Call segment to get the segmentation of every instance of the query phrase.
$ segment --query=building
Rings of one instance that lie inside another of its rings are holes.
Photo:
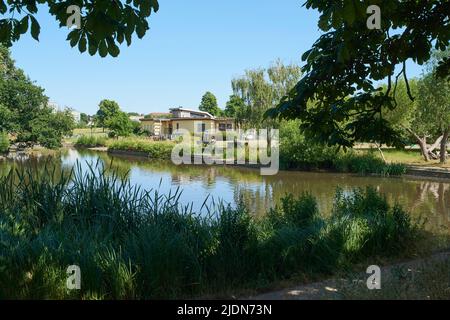
[[[173,133],[178,129],[183,129],[195,134],[200,134],[211,137],[216,134],[230,130],[235,130],[235,121],[231,118],[224,118],[216,117],[206,112],[179,107],[170,109],[170,116],[157,118],[158,117],[141,119],[142,128],[152,136],[168,139],[173,139]]]
[[[139,116],[129,116],[129,119],[134,122],[140,122],[140,120],[144,117],[141,115]]]
[[[73,118],[75,123],[78,124],[81,122],[81,113],[72,109],[69,109],[71,114]]]
[[[71,108],[66,106],[64,107],[62,107],[57,103],[53,101],[49,101],[47,104],[48,107],[51,108],[51,109],[53,113],[60,112],[67,110],[69,111],[73,118],[75,123],[78,124],[81,122],[81,113]]]

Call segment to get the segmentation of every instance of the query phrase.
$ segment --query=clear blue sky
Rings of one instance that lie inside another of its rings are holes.
[[[285,62],[300,63],[300,55],[309,48],[320,34],[317,27],[318,13],[302,7],[304,0],[231,0],[223,1],[201,0],[160,0],[160,10],[150,17],[150,30],[142,40],[135,38],[131,47],[122,46],[119,58],[91,57],[88,53],[80,54],[77,49],[72,49],[65,40],[68,33],[67,28],[61,28],[44,9],[38,16],[41,26],[40,42],[36,42],[28,35],[12,46],[12,54],[18,65],[38,84],[44,88],[51,101],[91,114],[97,111],[99,101],[105,98],[116,100],[124,110],[145,113],[160,111],[165,112],[169,107],[183,106],[187,108],[197,108],[203,94],[207,91],[213,92],[218,98],[219,106],[223,108],[231,92],[231,79],[242,74],[246,69],[267,66],[279,57]],[[409,70],[410,76],[419,75],[420,69],[414,66]]]

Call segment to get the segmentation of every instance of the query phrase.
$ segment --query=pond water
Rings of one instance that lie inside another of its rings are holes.
[[[142,158],[123,156],[113,156],[103,152],[68,149],[55,156],[51,156],[50,159],[54,164],[68,169],[78,162],[86,169],[88,163],[93,164],[99,161],[107,165],[111,164],[122,174],[128,173],[129,180],[145,189],[157,189],[162,193],[166,193],[179,187],[182,191],[180,201],[184,204],[193,204],[193,209],[198,211],[208,196],[216,201],[221,200],[234,206],[241,198],[253,214],[260,215],[279,202],[280,198],[287,193],[298,195],[304,192],[309,192],[317,198],[321,212],[327,214],[331,211],[335,192],[337,187],[350,191],[355,188],[371,185],[384,194],[391,203],[399,203],[410,212],[413,217],[426,219],[427,228],[447,232],[450,228],[450,181],[442,181],[429,179],[365,177],[346,174],[332,173],[300,172],[280,171],[276,176],[261,176],[257,169],[219,166],[177,166],[168,161],[156,161]],[[6,173],[11,166],[42,165],[50,158],[42,155],[12,160],[0,161],[0,175]]]

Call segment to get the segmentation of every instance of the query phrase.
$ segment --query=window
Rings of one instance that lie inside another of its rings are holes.
[[[225,131],[226,129],[226,124],[224,123],[219,123],[219,131]]]
[[[205,132],[206,130],[206,124],[204,123],[197,123],[197,132]]]
[[[227,124],[226,126],[227,130],[232,130],[232,124]]]
[[[179,123],[176,124],[176,129],[179,130]]]

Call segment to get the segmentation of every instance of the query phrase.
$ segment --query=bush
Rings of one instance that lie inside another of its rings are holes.
[[[107,141],[106,137],[102,137],[90,135],[83,135],[79,137],[75,143],[75,146],[80,147],[92,148],[99,147],[103,147],[107,145]]]
[[[171,159],[171,155],[174,144],[170,142],[156,142],[148,140],[143,139],[131,138],[127,138],[111,142],[108,146],[110,150],[133,151],[147,153],[150,158],[157,159]]]
[[[402,164],[388,164],[378,157],[372,152],[361,154],[351,150],[346,152],[340,151],[335,147],[331,147],[319,144],[312,140],[307,138],[300,130],[300,121],[283,121],[280,126],[280,165],[281,169],[300,169],[304,170],[319,169],[329,169],[341,172],[346,172],[355,173],[363,175],[374,174],[385,176],[394,176],[401,175],[406,173],[406,166]]]
[[[9,139],[8,135],[4,132],[0,132],[0,153],[4,153],[8,152],[10,146]]]
[[[386,163],[372,152],[362,154],[358,154],[354,151],[350,151],[344,154],[340,154],[336,155],[334,162],[334,167],[337,171],[342,172],[346,172],[357,173],[362,175],[375,174],[385,176],[392,176],[401,175],[406,173],[406,166],[402,164],[394,163],[392,164]]]
[[[283,121],[280,127],[280,167],[283,169],[306,169],[306,170],[322,168],[332,168],[337,149],[318,144],[311,140],[306,138],[300,131],[300,121]]]

